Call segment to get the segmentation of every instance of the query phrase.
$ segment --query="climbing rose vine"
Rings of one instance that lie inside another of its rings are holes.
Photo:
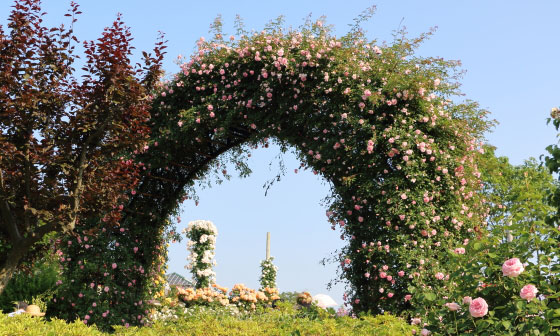
[[[187,228],[184,229],[183,232],[189,240],[186,245],[189,252],[188,257],[189,263],[186,268],[190,269],[197,288],[205,288],[214,283],[215,277],[215,273],[212,268],[217,262],[213,259],[215,255],[214,251],[215,249],[216,237],[218,233],[217,229],[212,222],[203,220],[189,221]]]
[[[465,246],[483,228],[485,209],[477,193],[480,177],[474,158],[481,145],[478,137],[485,128],[484,113],[474,104],[454,104],[447,98],[455,93],[455,85],[449,75],[456,63],[415,57],[412,51],[424,37],[412,41],[404,38],[393,45],[380,45],[355,31],[341,38],[335,38],[319,20],[303,31],[284,31],[280,28],[223,40],[220,32],[213,41],[199,40],[197,53],[181,65],[182,71],[170,81],[162,83],[160,95],[155,100],[158,116],[153,141],[158,143],[155,154],[168,147],[205,148],[213,144],[228,144],[243,154],[248,148],[239,145],[275,140],[285,148],[293,147],[302,162],[302,168],[309,168],[326,179],[331,185],[330,205],[327,216],[334,229],[338,227],[348,244],[339,257],[343,279],[349,283],[347,299],[355,310],[388,311],[397,312],[409,308],[414,294],[408,291],[412,282],[429,289],[444,285],[448,274],[442,258],[445,251]],[[174,165],[174,157],[166,165]]]
[[[230,160],[243,176],[248,173],[247,159],[251,148],[274,141],[284,150],[293,150],[301,161],[300,169],[309,169],[329,182],[327,220],[347,244],[335,258],[340,267],[340,279],[347,284],[346,302],[356,311],[405,313],[420,304],[425,292],[446,286],[449,273],[446,254],[450,250],[468,249],[472,241],[481,235],[487,210],[479,193],[480,175],[475,159],[488,123],[475,102],[453,103],[458,91],[456,62],[415,56],[414,51],[428,35],[410,39],[400,32],[390,45],[368,39],[358,25],[344,36],[334,36],[322,21],[311,22],[299,30],[284,30],[280,24],[270,24],[263,32],[250,33],[240,28],[237,34],[225,39],[217,20],[213,38],[198,40],[198,49],[192,56],[182,60],[180,72],[159,84],[157,93],[151,95],[150,142],[142,152],[130,154],[143,168],[138,187],[124,206],[122,241],[141,242],[146,254],[161,246],[162,237],[157,234],[181,201],[193,197],[195,182],[207,176],[228,177],[223,165]],[[138,255],[130,255],[149,273],[153,272],[153,263]],[[115,258],[117,250],[106,250],[105,259]],[[139,293],[147,292],[138,286]]]

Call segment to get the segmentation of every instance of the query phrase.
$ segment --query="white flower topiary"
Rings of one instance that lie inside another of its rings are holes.
[[[189,262],[185,267],[190,269],[197,288],[209,287],[215,281],[215,273],[211,268],[217,264],[214,259],[215,255],[214,251],[215,249],[216,238],[218,231],[212,222],[204,220],[196,220],[188,223],[188,227],[182,231],[189,240],[187,244],[187,249],[190,253],[187,259]]]

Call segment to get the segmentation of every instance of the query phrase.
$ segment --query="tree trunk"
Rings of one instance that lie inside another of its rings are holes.
[[[31,244],[26,244],[26,240],[22,239],[19,244],[15,245],[8,254],[5,262],[0,267],[0,295],[2,294],[6,286],[12,277],[18,266],[20,262],[29,250]]]
[[[48,224],[42,226],[35,230],[35,232],[24,238],[19,239],[17,242],[13,243],[12,249],[8,252],[4,263],[0,265],[0,296],[20,264],[20,263],[30,250],[34,244],[43,238],[48,233],[55,231],[56,226],[52,224]]]

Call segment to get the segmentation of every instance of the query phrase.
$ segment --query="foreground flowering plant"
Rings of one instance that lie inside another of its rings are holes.
[[[480,238],[469,242],[460,249],[451,247],[444,257],[449,270],[449,277],[442,288],[410,288],[415,294],[410,301],[413,308],[411,319],[418,333],[423,327],[433,335],[560,335],[560,280],[560,269],[558,265],[560,231],[558,227],[558,204],[548,202],[559,198],[550,198],[550,194],[558,193],[557,183],[548,171],[533,159],[514,167],[504,158],[495,158],[491,148],[487,152],[478,159],[486,189],[486,201],[490,208],[488,219],[491,223],[490,230],[480,231]],[[552,164],[549,157],[550,167],[559,167]]]

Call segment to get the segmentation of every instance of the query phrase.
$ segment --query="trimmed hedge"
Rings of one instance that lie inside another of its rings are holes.
[[[158,322],[149,327],[133,327],[129,328],[117,327],[113,335],[121,336],[202,335],[208,336],[231,335],[257,336],[264,335],[290,336],[317,335],[331,335],[335,336],[366,335],[392,336],[397,335],[411,335],[412,328],[404,320],[388,315],[368,316],[361,318],[344,317],[321,319],[299,318],[283,314],[279,312],[272,312],[244,319],[230,316],[218,316],[210,314],[203,314],[182,318],[176,321],[166,321]],[[61,320],[55,319],[47,321],[43,318],[34,318],[24,315],[9,317],[0,313],[0,336],[61,336],[112,335],[99,331],[95,326],[87,326],[79,320],[69,324]]]

